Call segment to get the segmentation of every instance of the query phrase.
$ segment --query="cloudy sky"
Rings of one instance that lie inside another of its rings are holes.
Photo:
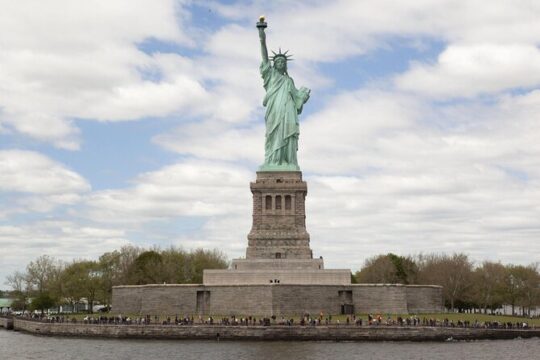
[[[230,258],[243,257],[250,227],[251,203],[249,184],[263,160],[264,128],[263,87],[259,73],[260,51],[255,21],[264,13],[268,21],[267,38],[270,49],[289,49],[295,57],[288,70],[297,85],[312,88],[312,95],[301,117],[299,164],[308,183],[307,224],[314,256],[324,255],[327,267],[358,269],[367,257],[382,253],[466,252],[477,262],[488,259],[523,264],[540,261],[540,4],[534,0],[392,1],[291,1],[59,0],[0,0],[0,289],[6,275],[23,268],[31,260],[44,253],[61,259],[92,258],[125,245],[220,249]]]

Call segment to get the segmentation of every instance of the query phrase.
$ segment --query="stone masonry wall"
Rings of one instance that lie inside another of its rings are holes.
[[[296,284],[301,284],[306,285],[310,284],[325,285],[345,285],[350,284],[350,271],[337,269],[327,270],[276,270],[270,269],[268,270],[204,270],[204,275],[203,280],[205,285],[266,285],[277,280],[283,285]]]
[[[171,314],[188,315],[200,313],[219,315],[250,315],[259,316],[282,315],[298,315],[304,313],[317,314],[322,311],[326,314],[339,314],[343,304],[354,305],[354,313],[395,313],[404,314],[409,313],[438,312],[442,311],[442,289],[436,286],[414,286],[373,284],[333,285],[296,285],[271,284],[267,285],[217,285],[213,286],[193,285],[163,285],[121,286],[113,288],[113,312],[125,314]],[[197,305],[197,292],[208,292],[206,303]]]
[[[277,315],[294,315],[298,316],[307,313],[316,316],[322,312],[325,314],[338,314],[340,311],[340,300],[337,292],[348,287],[330,285],[326,286],[322,285],[292,285],[290,286],[277,286],[273,287],[273,313]]]
[[[402,285],[370,284],[357,284],[352,287],[355,310],[358,313],[407,313],[407,308],[406,287]]]
[[[412,285],[406,287],[407,304],[408,308],[408,313],[425,313],[434,312],[433,309],[436,309],[435,313],[443,311],[442,294],[442,287],[436,286],[416,286]]]
[[[270,315],[272,310],[272,287],[264,285],[256,286],[224,286],[206,287],[211,291],[210,304],[210,310],[212,314],[221,315]]]
[[[112,308],[116,313],[120,313],[139,314],[141,310],[142,292],[144,288],[139,286],[119,286],[113,287],[112,298]]]
[[[147,287],[142,291],[141,308],[141,314],[195,314],[197,311],[197,291],[204,291],[205,287],[198,285],[158,285],[156,286]],[[201,310],[204,306],[201,303]]]

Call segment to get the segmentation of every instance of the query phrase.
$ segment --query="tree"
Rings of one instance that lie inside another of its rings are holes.
[[[464,253],[456,253],[450,256],[445,254],[433,254],[419,257],[419,271],[418,276],[420,284],[433,284],[443,286],[443,296],[446,304],[453,312],[457,302],[464,304],[470,301],[472,297],[470,291],[472,287],[472,274],[473,264]]]
[[[526,267],[522,273],[522,279],[524,287],[521,293],[520,305],[522,306],[522,315],[526,315],[530,316],[531,310],[532,308],[537,306],[540,302],[540,275],[538,272],[538,264],[534,263]]]
[[[6,285],[7,283],[11,287],[13,291],[18,292],[25,292],[28,288],[28,284],[26,275],[21,272],[17,271],[12,274],[7,276],[6,281]]]
[[[171,248],[161,252],[157,249],[143,252],[135,260],[130,269],[130,273],[129,284],[153,284],[166,282],[171,283],[202,283],[203,273],[203,269],[224,269],[228,267],[228,263],[224,254],[217,250],[207,251],[202,249],[198,249],[187,253],[185,251],[171,247]]]
[[[80,262],[75,261],[66,267],[62,273],[61,278],[62,290],[62,294],[64,298],[70,305],[74,306],[81,301],[84,296],[84,292],[83,287],[85,286],[84,282],[87,280],[88,276],[82,271],[82,267]]]
[[[142,253],[136,258],[131,267],[130,276],[130,284],[140,285],[147,284],[157,284],[163,282],[163,271],[162,273],[163,263],[162,256],[157,252],[153,250],[149,251],[146,251]]]
[[[356,280],[360,283],[397,283],[408,284],[415,283],[418,269],[417,265],[411,257],[404,257],[390,253],[386,255],[379,255],[366,260],[363,268],[355,274]]]
[[[506,274],[505,266],[499,263],[484,261],[481,266],[474,270],[473,279],[474,284],[473,289],[473,293],[474,299],[478,306],[483,309],[484,313],[487,313],[487,309],[494,309],[500,307],[504,300],[504,292],[505,272]]]
[[[515,315],[515,307],[520,296],[520,292],[522,287],[521,280],[519,275],[520,271],[520,266],[512,265],[511,264],[506,266],[506,270],[504,282],[505,301],[511,305],[512,315]]]
[[[27,300],[26,298],[16,297],[12,303],[11,306],[11,310],[16,311],[26,311],[27,307]]]
[[[192,283],[202,283],[203,277],[203,269],[225,269],[229,266],[225,256],[221,251],[215,250],[210,251],[206,251],[202,249],[198,249],[189,253],[190,262],[190,271],[188,276],[186,276],[187,282]]]
[[[160,252],[162,257],[163,265],[163,281],[169,283],[186,283],[186,270],[188,266],[189,260],[189,254],[185,251],[181,249],[173,247],[171,247]]]
[[[62,281],[64,294],[65,298],[69,300],[71,304],[77,304],[82,298],[86,298],[89,307],[88,312],[92,313],[94,303],[102,288],[102,283],[100,267],[98,263],[94,261],[88,261],[83,260],[79,261],[76,261],[66,267],[62,275]]]
[[[26,279],[31,289],[36,291],[40,294],[45,291],[50,290],[57,284],[62,270],[62,264],[55,259],[47,255],[43,255],[34,260],[29,263],[26,269]]]
[[[99,294],[101,295],[103,303],[110,306],[112,299],[112,287],[116,285],[129,284],[130,278],[130,273],[133,263],[142,252],[141,248],[128,245],[122,247],[119,251],[108,252],[103,254],[99,259],[99,266],[101,273],[101,288]]]
[[[43,315],[44,310],[48,309],[56,305],[56,301],[54,297],[52,297],[47,291],[43,291],[39,293],[38,294],[38,295],[32,299],[30,307],[32,311],[39,310],[40,310]]]
[[[29,286],[27,276],[21,272],[17,271],[12,274],[7,276],[6,283],[11,286],[12,290],[12,295],[16,298],[12,306],[13,310],[18,310],[25,311],[28,298],[28,292]]]
[[[520,305],[522,309],[522,315],[525,315],[525,312],[530,312],[530,308],[537,304],[540,296],[539,291],[540,281],[536,263],[528,266],[518,265],[506,265],[505,284],[505,301],[510,304],[512,308],[512,315],[516,315],[515,308],[516,305]]]

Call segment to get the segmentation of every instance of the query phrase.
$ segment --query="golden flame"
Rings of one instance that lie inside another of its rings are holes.
[[[259,22],[263,23],[265,20],[265,16],[263,15],[262,14],[259,18]]]

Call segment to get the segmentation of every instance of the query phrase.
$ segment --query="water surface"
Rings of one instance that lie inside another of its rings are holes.
[[[249,359],[266,360],[289,359],[299,360],[328,359],[431,359],[540,359],[540,339],[490,340],[463,342],[300,342],[224,341],[158,340],[75,338],[35,336],[23,333],[0,329],[0,359],[5,360],[17,359],[56,360],[78,359],[85,360],[109,359],[122,360],[174,359],[199,360],[211,359],[216,360],[236,360]]]

